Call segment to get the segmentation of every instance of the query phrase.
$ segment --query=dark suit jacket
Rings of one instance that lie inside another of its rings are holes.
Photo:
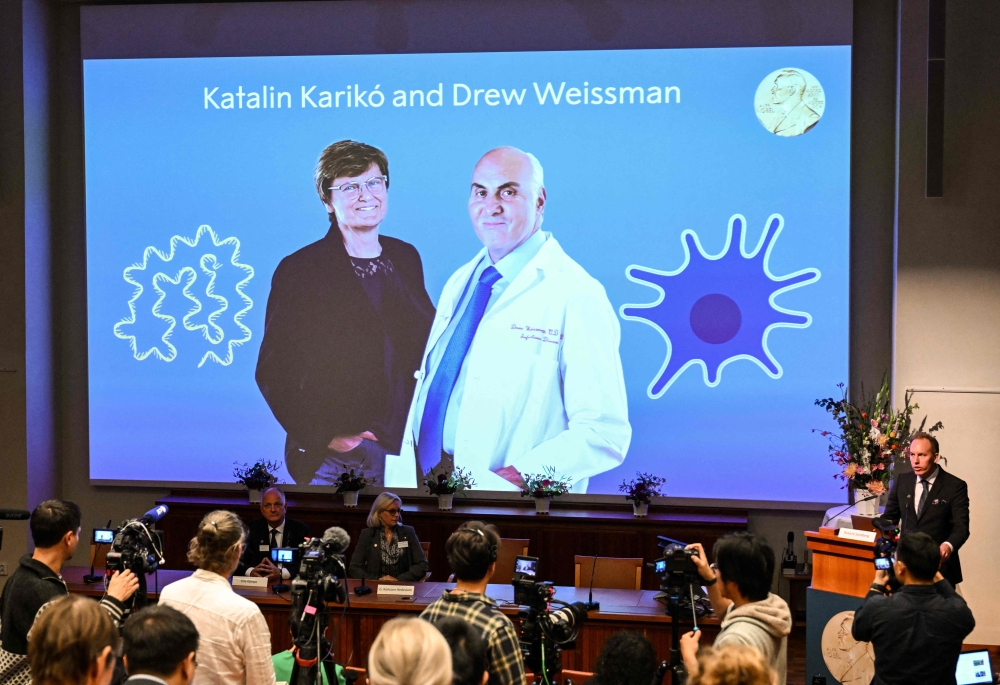
[[[414,372],[419,368],[435,310],[425,288],[421,259],[414,246],[387,236],[378,237],[385,257],[391,260],[406,291],[401,301],[386,301],[381,314],[375,309],[353,267],[338,228],[334,225],[324,238],[282,259],[274,273],[265,318],[265,326],[256,371],[256,381],[272,412],[292,440],[305,451],[325,455],[328,444],[336,435],[354,435],[373,429],[388,417],[389,385],[385,365],[385,341],[388,334],[393,346],[393,373],[405,383],[405,406],[409,405],[415,383]],[[403,435],[380,435],[376,432],[380,444],[391,453],[398,453]]]
[[[271,554],[260,550],[261,545],[270,545],[270,527],[265,519],[259,518],[248,525],[249,531],[244,552],[239,565],[236,571],[236,575],[245,575],[248,568],[255,567]],[[283,538],[281,544],[281,548],[296,548],[308,537],[312,537],[308,524],[286,517]],[[292,578],[296,578],[299,568],[299,561],[297,558],[294,564],[286,565]]]
[[[377,579],[383,575],[381,569],[380,528],[369,528],[362,530],[350,562],[348,573],[349,577],[354,578]],[[401,581],[418,581],[424,578],[428,569],[428,562],[413,528],[405,525],[399,525],[396,529],[400,542],[407,541],[407,547],[402,552],[402,556],[409,563],[409,570],[399,575],[397,579]]]
[[[890,598],[871,591],[853,617],[852,635],[857,640],[871,642],[875,653],[875,675],[872,685],[911,685],[915,683],[954,684],[956,666],[964,638],[974,629],[975,621],[966,603],[945,579],[933,585],[905,585]]]
[[[922,515],[918,517],[915,510],[916,502],[915,494],[916,476],[912,472],[899,475],[893,483],[883,517],[900,523],[901,532],[924,532],[931,536],[939,545],[947,541],[952,545],[954,552],[942,566],[941,573],[953,586],[963,581],[958,551],[969,537],[969,501],[967,483],[938,466],[938,474],[930,490]]]

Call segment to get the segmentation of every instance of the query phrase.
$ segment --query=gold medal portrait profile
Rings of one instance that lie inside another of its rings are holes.
[[[819,81],[810,73],[802,69],[789,67],[776,70],[763,79],[756,90],[754,106],[758,121],[770,132],[781,137],[795,137],[810,131],[822,118],[825,108],[825,93]]]

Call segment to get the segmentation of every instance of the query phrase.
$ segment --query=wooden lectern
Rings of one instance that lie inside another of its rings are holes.
[[[875,574],[874,561],[874,552],[875,542],[867,542],[840,538],[836,536],[836,530],[831,528],[821,528],[819,532],[807,531],[805,535],[807,539],[807,548],[813,551],[812,566],[812,589],[858,597],[866,597]]]

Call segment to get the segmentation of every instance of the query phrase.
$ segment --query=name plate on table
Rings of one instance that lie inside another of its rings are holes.
[[[838,531],[838,537],[841,538],[865,542],[874,542],[878,534],[874,531],[866,531],[847,528],[840,528]]]
[[[386,584],[380,583],[377,588],[377,595],[402,596],[409,597],[414,595],[416,589],[411,585],[406,585]]]
[[[237,588],[250,588],[267,590],[268,580],[266,577],[262,577],[234,576],[232,579],[232,587]]]

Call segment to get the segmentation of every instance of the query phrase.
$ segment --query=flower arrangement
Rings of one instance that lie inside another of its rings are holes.
[[[665,484],[666,479],[648,473],[636,472],[636,478],[630,481],[624,481],[619,488],[620,492],[626,493],[626,499],[638,503],[650,504],[652,497],[663,497],[659,487]]]
[[[556,476],[555,467],[543,467],[541,474],[526,474],[522,475],[521,496],[531,496],[537,498],[549,498],[558,496],[568,493],[572,480],[564,476]]]
[[[446,495],[474,487],[477,484],[469,472],[461,468],[457,468],[450,473],[444,472],[438,473],[436,469],[432,469],[425,478],[424,485],[428,488],[431,495]]]
[[[281,466],[275,462],[259,460],[251,466],[244,463],[241,468],[238,462],[234,462],[235,466],[233,474],[237,482],[243,485],[249,490],[262,491],[278,482],[277,478],[274,474]]]
[[[359,469],[356,473],[353,468],[348,471],[345,471],[340,474],[334,483],[337,489],[336,492],[340,493],[349,492],[357,492],[369,485],[374,483],[374,479],[369,479],[365,477],[364,471]]]
[[[866,490],[873,495],[887,493],[893,461],[906,455],[912,434],[923,429],[926,417],[916,432],[911,430],[912,413],[920,406],[911,402],[912,393],[906,393],[902,410],[894,410],[891,405],[888,375],[885,376],[878,392],[872,396],[866,396],[862,387],[860,400],[856,405],[850,402],[843,384],[837,384],[844,391],[841,399],[828,398],[816,400],[815,404],[822,407],[830,413],[839,426],[839,431],[812,429],[828,439],[830,458],[841,468],[841,472],[833,477],[845,480],[845,486],[858,490]],[[927,431],[933,433],[944,426],[939,421]]]

